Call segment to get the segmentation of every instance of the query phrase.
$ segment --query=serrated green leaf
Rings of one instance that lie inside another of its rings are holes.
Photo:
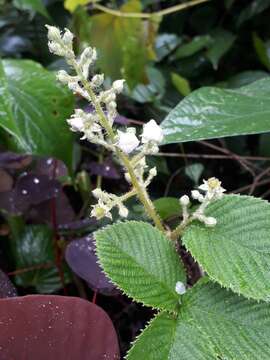
[[[177,318],[161,312],[138,338],[128,354],[127,360],[209,360],[223,359],[230,360],[252,360],[256,359],[267,360],[270,356],[269,338],[270,334],[270,310],[268,304],[248,300],[220,287],[216,284],[202,280],[184,295],[181,308]]]
[[[267,201],[247,196],[231,195],[227,195],[220,200],[216,201],[207,208],[206,215],[215,217],[217,220],[217,225],[212,228],[208,228],[199,223],[192,224],[188,227],[183,236],[183,243],[211,278],[218,282],[223,286],[230,288],[235,292],[242,294],[249,298],[260,299],[266,301],[270,301],[270,266],[270,205]]]
[[[164,197],[154,201],[154,205],[157,212],[162,219],[165,220],[171,217],[176,215],[180,217],[181,212],[182,214],[182,209],[180,204],[179,199],[172,197]]]
[[[269,119],[270,113],[270,105],[269,101],[270,91],[270,79],[266,78],[257,81],[247,86],[234,90],[211,87],[204,87],[193,92],[177,105],[168,115],[162,123],[162,127],[165,134],[164,144],[174,143],[231,136],[260,133],[270,131],[270,123]]]
[[[185,282],[185,273],[180,259],[172,243],[158,230],[149,224],[142,222],[129,221],[124,223],[117,223],[95,233],[97,254],[102,267],[111,280],[127,294],[136,300],[152,307],[174,311],[178,304],[179,297],[175,291],[175,286],[177,281]]]
[[[72,94],[61,85],[56,82],[55,74],[46,70],[39,64],[32,61],[24,60],[3,60],[0,64],[0,126],[12,136],[14,140],[13,149],[25,153],[39,155],[52,156],[62,160],[71,168],[72,164],[73,140],[74,138],[65,120],[73,113],[74,101]]]

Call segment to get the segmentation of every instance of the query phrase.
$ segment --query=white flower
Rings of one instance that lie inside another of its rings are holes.
[[[161,143],[164,137],[162,129],[156,122],[156,121],[152,119],[148,123],[144,124],[143,128],[142,139],[142,143],[153,142],[157,143]]]
[[[112,219],[112,216],[110,212],[111,209],[112,208],[106,205],[100,200],[99,200],[97,205],[94,205],[91,212],[91,216],[94,217],[98,220],[102,219],[103,217],[107,217],[111,219]]]
[[[199,189],[206,192],[206,197],[210,200],[214,199],[213,200],[222,198],[223,194],[226,190],[225,189],[221,187],[221,183],[217,178],[213,177],[207,180],[203,180],[203,184],[199,186]]]
[[[126,218],[128,216],[128,212],[129,212],[126,206],[125,206],[121,203],[118,204],[119,214],[120,216]]]
[[[59,42],[61,39],[61,34],[60,30],[56,27],[48,25],[45,25],[48,30],[48,39],[51,41],[55,41]]]
[[[186,293],[186,287],[184,283],[179,281],[178,281],[175,286],[175,290],[177,294],[182,295]]]
[[[139,145],[139,141],[135,134],[133,132],[126,130],[128,131],[124,132],[118,130],[118,142],[117,144],[120,149],[125,153],[128,154],[135,150],[138,146]]]
[[[194,200],[198,200],[201,195],[201,193],[197,190],[192,190],[191,193],[191,195]]]
[[[217,224],[217,220],[213,217],[205,217],[204,221],[205,225],[209,227],[213,227]]]
[[[96,74],[98,75],[94,75],[91,81],[91,86],[94,87],[100,87],[102,84],[104,80],[104,74]]]
[[[123,90],[125,80],[121,79],[123,80],[117,80],[113,82],[112,86],[116,93],[118,94],[122,92]]]
[[[63,36],[62,35],[62,40],[65,45],[71,47],[72,47],[72,44],[74,36],[73,33],[70,32],[69,29],[65,29],[65,32]]]
[[[187,195],[183,195],[180,199],[180,201],[179,199],[181,205],[186,207],[187,206],[189,205],[190,201],[189,197]]]
[[[70,126],[72,131],[77,132],[83,132],[84,128],[84,122],[82,118],[74,115],[71,115],[73,116],[69,119],[67,121]]]

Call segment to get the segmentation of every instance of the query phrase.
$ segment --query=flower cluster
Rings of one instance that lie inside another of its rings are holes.
[[[163,133],[161,127],[153,120],[151,120],[143,126],[143,130],[139,140],[136,134],[136,128],[130,127],[124,131],[118,129],[116,132],[113,127],[117,112],[116,96],[122,92],[124,88],[124,80],[118,80],[114,81],[109,89],[103,89],[104,77],[103,73],[90,76],[90,68],[95,64],[97,57],[96,49],[89,47],[85,48],[81,55],[77,59],[73,49],[73,35],[67,28],[63,33],[55,27],[47,25],[48,31],[49,47],[50,51],[56,55],[64,57],[66,61],[75,72],[74,76],[69,74],[63,70],[59,71],[57,75],[58,80],[67,86],[74,94],[78,94],[84,98],[91,104],[93,111],[88,113],[80,109],[76,109],[73,115],[67,121],[72,131],[82,133],[82,139],[88,140],[92,143],[104,146],[106,149],[116,153],[125,166],[127,171],[125,175],[127,181],[134,185],[134,176],[137,183],[137,194],[134,190],[120,197],[110,194],[97,188],[92,194],[97,198],[98,202],[93,208],[91,214],[99,219],[105,216],[111,218],[111,211],[113,207],[117,207],[119,211],[119,216],[126,217],[128,214],[128,209],[123,205],[123,201],[129,198],[129,194],[138,195],[138,186],[140,186],[145,198],[145,190],[150,183],[152,179],[156,174],[156,168],[148,169],[145,158],[146,155],[153,154],[158,152],[158,147],[163,139]],[[124,163],[123,158],[129,163],[133,173],[133,180],[128,168]],[[135,153],[131,159],[127,158],[133,153]]]
[[[199,202],[200,206],[191,214],[189,213],[188,208],[190,204],[190,199],[186,194],[180,198],[180,203],[182,207],[183,213],[183,222],[186,223],[196,219],[204,223],[206,226],[211,227],[215,226],[217,222],[214,217],[209,217],[205,215],[205,211],[210,202],[221,199],[225,190],[221,185],[221,182],[216,178],[213,177],[207,180],[203,180],[203,184],[199,186],[199,190],[201,190],[204,194],[197,190],[193,190],[191,193],[191,197]]]
[[[117,195],[106,193],[108,192],[103,191],[99,188],[97,188],[92,192],[94,196],[98,201],[99,202],[97,204],[93,206],[93,208],[91,212],[91,216],[95,216],[98,220],[104,217],[112,218],[111,212],[112,208],[116,206],[118,208],[119,214],[122,217],[126,218],[128,215],[128,209],[123,205],[123,201],[124,201],[123,197],[118,197]]]

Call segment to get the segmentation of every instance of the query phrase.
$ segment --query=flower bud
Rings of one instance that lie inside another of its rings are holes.
[[[70,77],[65,70],[61,70],[59,71],[58,71],[57,75],[57,79],[61,82],[65,84],[69,84],[68,83],[70,79]]]
[[[161,143],[163,139],[163,132],[161,127],[157,124],[155,120],[151,119],[153,120],[151,120],[143,126],[142,141],[142,143],[152,142]]]
[[[201,193],[197,190],[192,190],[191,193],[191,195],[194,200],[198,200],[198,199],[201,195]]]
[[[45,25],[48,30],[48,38],[49,40],[54,42],[54,41],[58,42],[61,41],[61,35],[60,30],[56,27],[48,25]]]
[[[72,47],[72,44],[74,36],[68,29],[65,29],[65,32],[63,36],[62,35],[62,40],[65,45],[69,47]]]
[[[121,79],[123,80],[117,80],[113,82],[112,86],[116,93],[118,93],[118,94],[122,92],[123,90],[125,80]]]
[[[134,133],[128,132],[128,131],[125,133],[121,131],[118,131],[118,135],[119,137],[117,145],[123,152],[128,154],[135,150],[138,146],[139,145],[139,141]]]
[[[177,294],[182,295],[186,293],[186,287],[184,283],[179,281],[178,281],[175,286],[175,290]]]
[[[72,115],[70,119],[67,120],[68,124],[71,126],[71,130],[75,132],[83,132],[84,127],[84,123],[83,118],[79,117],[74,114],[75,115]]]
[[[188,196],[187,195],[183,195],[180,199],[180,201],[179,199],[181,205],[184,206],[188,206],[190,202],[190,200]]]
[[[206,217],[204,220],[205,225],[209,227],[213,227],[217,224],[217,220],[213,217]]]

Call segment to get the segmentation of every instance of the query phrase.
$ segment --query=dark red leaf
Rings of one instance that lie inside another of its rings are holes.
[[[89,164],[85,165],[85,168],[90,171],[91,175],[99,175],[106,178],[117,179],[121,178],[120,177],[120,175],[118,171],[112,161],[110,159],[105,161],[101,164],[96,162],[90,162]]]
[[[31,295],[29,296],[12,298],[0,300],[0,356],[1,360],[30,360],[34,359],[43,360],[108,360],[119,359],[119,350],[117,338],[112,322],[106,313],[99,307],[94,304],[82,299],[78,298],[51,295]]]
[[[63,177],[68,175],[68,171],[66,165],[61,160],[55,159],[51,157],[46,157],[44,158],[39,158],[36,163],[35,173],[39,174],[40,175],[47,175],[50,179],[54,179],[59,177]]]

